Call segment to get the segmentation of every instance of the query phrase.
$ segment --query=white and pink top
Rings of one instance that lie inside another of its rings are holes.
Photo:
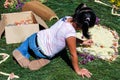
[[[70,37],[71,36],[77,37],[76,36],[76,32],[73,26],[68,22],[67,23],[67,18],[71,18],[68,16],[66,17],[65,17],[56,22],[56,23],[49,28],[44,30],[39,31],[37,34],[37,39],[39,47],[40,47],[44,54],[50,57],[52,57],[63,49],[65,48],[66,44],[66,38]]]

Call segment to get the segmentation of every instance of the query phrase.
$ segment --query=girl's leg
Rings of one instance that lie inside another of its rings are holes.
[[[33,36],[34,35],[31,36],[24,41],[17,49],[13,51],[13,57],[14,57],[21,67],[27,68],[30,62],[29,60],[30,56],[29,52],[28,51],[28,46],[29,38]]]
[[[29,59],[28,59],[22,55],[20,51],[18,50],[14,50],[13,52],[13,56],[14,58],[18,63],[21,67],[26,68],[27,68],[30,62]]]
[[[37,34],[34,34],[33,36],[29,38],[29,40],[28,44],[29,48],[33,51],[36,56],[36,57],[41,58],[46,58],[46,56],[45,56],[42,54],[41,54],[39,50],[41,49],[37,46]]]
[[[28,67],[30,70],[37,70],[46,65],[51,61],[47,59],[42,59],[44,58],[36,60],[31,61]]]
[[[25,40],[16,50],[18,50],[25,58],[29,59],[30,57],[30,53],[29,55],[28,49],[29,47],[28,46],[29,38],[33,36],[31,36]]]
[[[37,35],[35,35],[29,39],[29,47],[39,59],[40,57],[41,59],[34,60],[30,62],[29,66],[27,67],[31,70],[37,70],[46,65],[51,61],[48,59],[46,59],[47,57],[40,53],[39,49],[40,51],[40,49],[36,44],[37,39],[36,41],[36,39]]]

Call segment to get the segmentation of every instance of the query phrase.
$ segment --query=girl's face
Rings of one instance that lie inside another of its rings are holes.
[[[76,30],[80,30],[82,29],[78,26],[76,26]]]
[[[74,26],[75,30],[81,30],[80,26],[77,26],[79,25],[75,22],[74,21],[72,25]]]
[[[83,26],[77,23],[75,23],[76,25],[76,30],[81,30],[81,26]]]

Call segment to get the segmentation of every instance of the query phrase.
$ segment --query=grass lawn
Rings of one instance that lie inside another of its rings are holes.
[[[120,58],[117,58],[116,61],[110,63],[99,59],[95,59],[94,61],[90,62],[85,65],[78,64],[82,67],[84,67],[90,70],[93,75],[92,76],[90,79],[86,78],[83,79],[74,72],[66,63],[61,57],[58,57],[52,60],[51,63],[37,71],[31,71],[28,69],[21,68],[15,61],[14,62],[11,55],[10,58],[5,62],[1,64],[0,65],[0,71],[6,72],[9,73],[14,72],[15,74],[20,76],[20,78],[18,79],[13,79],[16,80],[120,80]],[[100,24],[112,28],[110,29],[115,29],[118,33],[119,35],[120,33],[120,17],[111,15],[111,8],[108,7],[94,2],[94,0],[47,0],[49,1],[44,4],[46,5],[51,8],[51,9],[55,11],[55,12],[58,16],[60,18],[66,15],[72,15],[75,9],[79,3],[83,2],[85,3],[92,8],[93,8],[97,15],[100,19]],[[3,36],[1,40],[0,38],[0,53],[6,53],[10,55],[15,48],[19,46],[19,44],[6,44],[5,40],[5,36]],[[0,14],[5,13],[18,11],[20,10],[6,9],[3,6],[3,2],[6,0],[0,0]],[[47,21],[46,23],[50,26],[57,20],[53,20],[51,21]],[[0,75],[0,80],[6,80],[7,78],[6,76]],[[120,49],[119,47],[119,51],[120,53]],[[79,59],[81,59],[80,56]],[[106,1],[108,0],[103,0]]]

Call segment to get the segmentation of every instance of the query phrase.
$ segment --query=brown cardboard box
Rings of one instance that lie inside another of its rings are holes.
[[[6,43],[9,44],[14,43],[18,43],[22,42],[29,36],[34,33],[39,31],[39,24],[30,24],[26,25],[14,26],[9,26],[7,27],[6,25],[5,30]]]
[[[18,43],[22,42],[29,36],[34,33],[39,31],[39,24],[46,28],[48,28],[48,27],[44,21],[39,17],[37,15],[30,11],[27,11],[25,12],[8,13],[4,14],[1,15],[0,30],[0,38],[5,29],[5,34],[6,42],[7,44]]]

